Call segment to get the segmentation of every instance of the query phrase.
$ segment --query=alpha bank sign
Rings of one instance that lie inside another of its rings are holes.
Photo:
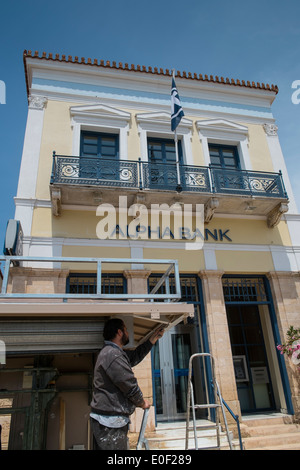
[[[175,203],[170,206],[166,203],[160,204],[153,204],[148,208],[142,204],[134,204],[128,207],[126,196],[119,196],[119,208],[107,203],[100,204],[97,208],[96,216],[101,218],[97,224],[96,231],[98,239],[125,240],[183,240],[185,250],[198,250],[202,248],[205,241],[211,238],[216,241],[231,240],[228,234],[229,230],[215,229],[211,231],[204,227],[204,206],[201,204],[185,204]]]

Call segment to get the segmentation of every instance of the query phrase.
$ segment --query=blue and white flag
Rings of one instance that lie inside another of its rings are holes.
[[[174,76],[172,78],[171,100],[171,131],[175,131],[181,120],[181,119],[184,115],[179,96],[176,87]]]

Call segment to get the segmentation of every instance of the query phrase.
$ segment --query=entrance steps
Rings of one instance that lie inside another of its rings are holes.
[[[155,431],[145,433],[145,438],[148,440],[149,450],[185,450],[186,422],[184,421],[179,422],[159,423],[157,426]],[[197,420],[197,428],[198,449],[212,449],[217,446],[216,429],[206,429],[204,428],[214,423],[206,420]],[[228,450],[229,446],[226,433],[222,431],[220,433],[220,450]],[[189,450],[195,449],[194,431],[190,429],[189,436]],[[238,441],[234,439],[233,442],[233,448],[238,450],[239,446]],[[130,440],[132,450],[134,447],[133,435]],[[192,420],[189,425],[192,426]]]
[[[273,413],[269,415],[251,416],[243,417],[241,425],[242,438],[245,451],[246,450],[300,450],[300,425],[292,422],[292,416]]]

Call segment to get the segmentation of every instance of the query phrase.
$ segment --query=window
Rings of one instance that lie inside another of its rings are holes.
[[[84,131],[86,132],[82,132],[81,139],[81,149],[80,156],[97,157],[103,159],[117,159],[119,156],[119,136],[114,134],[109,134],[95,133]]]
[[[149,185],[158,189],[162,189],[171,188],[175,189],[177,185],[176,153],[174,140],[152,138],[148,138],[147,142],[148,148],[148,155]],[[178,140],[178,150],[179,162],[182,163],[182,151],[181,142]]]
[[[239,192],[242,190],[247,189],[247,180],[241,170],[239,157],[237,147],[232,146],[209,144],[210,164],[213,175],[212,175],[216,192],[226,193],[227,192]]]
[[[240,169],[240,163],[238,154],[236,146],[217,145],[209,144],[209,150],[211,165],[216,168],[230,169],[232,170],[236,169]]]
[[[148,138],[148,161],[152,163],[176,163],[176,158],[175,145],[174,141],[167,139],[162,139]],[[178,147],[179,161],[182,162],[182,158],[181,141],[178,142]]]
[[[86,273],[71,273],[67,279],[66,290],[67,293],[76,294],[97,294],[97,275],[93,273],[90,274]],[[103,294],[122,294],[127,292],[126,279],[120,274],[114,274],[102,273],[101,280],[101,289]]]
[[[105,183],[119,181],[120,177],[119,143],[119,135],[111,134],[96,133],[83,131],[81,135],[80,161],[79,166],[79,176],[88,183],[93,180],[104,181]]]

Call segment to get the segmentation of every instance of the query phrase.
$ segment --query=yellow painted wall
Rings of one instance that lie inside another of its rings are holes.
[[[249,131],[249,153],[252,165],[253,170],[258,171],[273,172],[274,170],[269,149],[265,132],[262,125],[247,124]]]
[[[272,256],[270,252],[254,251],[222,251],[216,250],[216,256],[217,266],[219,270],[223,270],[227,273],[266,273],[274,270],[274,265],[272,260]]]
[[[218,238],[219,240],[219,229],[224,233],[228,230],[227,235],[232,241],[232,243],[225,238],[221,241],[215,241],[210,235],[204,243],[215,243],[219,245],[225,244],[258,245],[292,246],[291,240],[286,222],[282,221],[278,226],[272,229],[267,228],[266,220],[234,219],[215,217],[209,224],[205,224],[204,228],[208,229],[213,235],[217,229]],[[50,208],[35,208],[33,213],[32,236],[47,237],[80,238],[88,238],[97,239],[96,229],[101,217],[96,216],[96,207],[94,211],[79,210],[77,211],[63,209],[61,217],[54,217]]]
[[[212,233],[214,229],[230,230],[227,234],[232,240],[232,242],[230,242],[225,239],[218,243],[227,244],[235,243],[242,244],[248,244],[253,245],[257,244],[262,245],[277,245],[290,246],[292,245],[286,221],[281,221],[280,224],[272,229],[268,228],[266,220],[262,219],[258,220],[249,219],[225,218],[214,217],[209,224],[205,224],[205,228],[209,229]],[[208,243],[214,243],[213,239],[209,236]]]
[[[72,155],[72,133],[69,109],[72,104],[64,102],[53,101],[49,100],[45,109],[44,120],[39,164],[36,194],[37,199],[49,199],[49,186],[52,169],[53,151],[55,151],[59,155]]]
[[[143,253],[143,257],[146,259],[178,259],[179,269],[181,273],[197,272],[202,269],[205,269],[204,256],[202,250],[192,250],[170,249],[166,249],[144,248]],[[166,266],[151,265],[150,264],[145,267],[155,272],[166,270]]]
[[[130,248],[114,247],[106,247],[84,246],[77,246],[63,246],[62,253],[62,257],[78,257],[101,258],[130,258]],[[96,272],[96,264],[86,263],[73,263],[67,266],[64,264],[63,268],[68,267],[71,271],[76,272]],[[122,272],[125,270],[131,269],[131,265],[123,263],[124,264],[112,263],[103,263],[102,268],[102,272]]]

